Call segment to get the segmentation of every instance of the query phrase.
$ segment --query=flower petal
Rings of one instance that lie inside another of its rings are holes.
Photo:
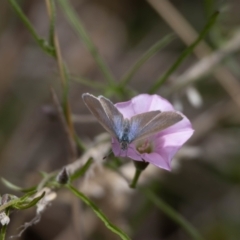
[[[142,113],[156,110],[165,111],[175,111],[172,105],[165,99],[157,95],[140,94],[129,101],[115,104],[119,111],[123,114],[125,118],[130,118],[135,115],[138,114]]]
[[[156,152],[160,154],[164,159],[170,163],[173,157],[186,141],[190,138],[194,131],[195,130],[188,130],[180,132],[171,133],[167,135],[165,135],[155,139],[155,147],[154,152]]]
[[[159,154],[155,152],[148,154],[146,153],[141,155],[144,155],[142,156],[145,161],[150,163],[158,167],[165,169],[169,171],[171,170],[170,163],[168,160],[167,162],[165,158],[164,158]]]
[[[193,130],[192,127],[191,123],[187,117],[182,114],[178,112],[176,113],[179,113],[183,118],[183,119],[177,123],[170,127],[164,130],[159,133],[161,135],[159,136],[164,136],[164,135],[172,133],[185,131],[192,130]]]
[[[163,98],[158,95],[148,95],[150,99],[151,98],[152,98],[150,107],[148,111],[158,110],[163,111],[175,111],[175,110],[170,102]],[[145,95],[147,95],[146,93]]]
[[[129,118],[129,120],[132,116],[136,115],[136,114],[133,108],[132,102],[130,99],[130,101],[118,103],[116,104],[115,105],[120,112],[122,113],[125,118]]]

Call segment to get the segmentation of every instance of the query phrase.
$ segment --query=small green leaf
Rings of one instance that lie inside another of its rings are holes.
[[[83,175],[89,168],[93,162],[93,160],[91,157],[82,167],[70,176],[70,180],[71,182],[76,179]]]
[[[33,195],[37,193],[37,191],[35,190],[30,192],[29,192],[24,195],[21,197],[19,199],[20,202],[23,202],[27,199]]]
[[[19,191],[21,191],[22,188],[16,185],[15,185],[4,178],[1,178],[1,180],[6,187],[12,190]]]
[[[43,197],[44,197],[45,193],[44,191],[41,195],[41,196],[35,198],[29,202],[25,201],[27,202],[17,202],[14,206],[14,208],[22,210],[25,209],[35,206]]]
[[[16,199],[13,199],[6,203],[0,206],[0,212],[16,204],[19,200],[19,198],[14,198]]]
[[[39,171],[39,174],[44,178],[48,176],[48,173],[43,171]]]
[[[10,182],[4,178],[1,178],[1,180],[5,186],[12,190],[16,191],[25,192],[31,192],[36,189],[36,187],[26,188],[22,188]]]

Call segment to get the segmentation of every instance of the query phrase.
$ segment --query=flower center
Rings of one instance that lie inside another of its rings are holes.
[[[143,141],[139,141],[137,144],[136,148],[137,150],[140,154],[145,153],[151,153],[153,149],[153,148],[148,139],[147,139]]]

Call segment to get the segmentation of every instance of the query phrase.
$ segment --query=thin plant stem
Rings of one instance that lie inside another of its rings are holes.
[[[27,28],[32,36],[40,47],[51,56],[55,56],[55,54],[54,47],[50,44],[44,39],[38,36],[38,35],[33,26],[27,17],[23,12],[19,6],[16,2],[15,0],[8,0],[11,5],[15,11]]]
[[[163,75],[163,76],[156,80],[155,84],[150,88],[149,93],[153,93],[157,91],[162,84],[164,84],[169,77],[180,65],[183,61],[188,56],[192,53],[194,49],[206,35],[214,24],[219,14],[219,12],[215,12],[208,21],[204,28],[200,33],[197,39],[185,50],[182,53],[174,63]]]
[[[74,136],[76,144],[79,150],[85,151],[86,149],[85,145],[84,144],[77,135],[76,132]]]
[[[128,84],[134,75],[143,64],[149,59],[156,54],[159,50],[163,48],[174,39],[174,35],[173,34],[169,34],[156,43],[140,57],[140,59],[136,61],[136,62],[130,69],[123,77],[121,80],[121,85],[125,85]]]
[[[111,223],[111,222],[97,206],[88,198],[82,193],[76,189],[71,185],[67,185],[67,188],[75,195],[79,198],[87,205],[91,208],[100,220],[103,221],[103,222],[107,228],[116,234],[124,240],[130,240],[130,237],[120,229],[118,227]]]
[[[0,240],[5,240],[6,235],[7,225],[3,225],[5,226],[2,226],[0,233]]]
[[[57,35],[55,31],[55,27],[53,25],[55,22],[55,6],[52,0],[45,0],[47,8],[50,21],[50,37],[52,42],[53,40],[56,53],[56,58],[58,65],[63,91],[63,102],[62,102],[64,114],[69,130],[71,138],[74,140],[74,129],[71,117],[71,114],[70,107],[68,99],[69,85],[69,78],[67,70],[65,65],[63,61],[60,47],[59,42]],[[74,157],[72,158],[76,158],[76,153]]]
[[[1,212],[11,206],[15,204],[19,201],[18,197],[17,199],[14,199],[9,201],[3,205],[0,206],[0,212]]]
[[[136,185],[140,176],[142,171],[140,169],[136,168],[135,169],[135,174],[133,179],[129,186],[131,188],[136,188]]]
[[[93,162],[93,158],[89,158],[87,162],[77,171],[73,173],[70,177],[70,182],[74,181],[74,180],[79,178],[80,177],[84,174],[85,174],[88,169],[89,169]]]
[[[50,1],[46,1],[47,8],[49,12],[48,13],[50,18],[49,35],[49,43],[54,46],[54,38],[55,28],[56,14],[54,2],[54,0],[48,0]],[[53,9],[52,10],[52,11],[49,10]]]
[[[200,235],[195,227],[182,216],[177,212],[169,205],[166,203],[161,199],[152,191],[148,188],[140,186],[139,187],[138,185],[137,190],[142,193],[163,212],[173,221],[181,227],[182,227],[187,234],[192,237],[193,240],[204,240],[202,236]],[[121,173],[117,167],[110,165],[112,166],[107,166],[109,167],[115,171],[128,182],[129,182],[129,180],[126,176]],[[138,173],[135,174],[136,179],[140,176],[136,176]],[[136,167],[136,172],[137,172],[137,168]],[[131,181],[134,182],[135,180]]]
[[[7,225],[6,223],[5,225],[1,227],[0,234],[0,240],[5,240],[6,237]],[[9,209],[6,209],[5,212],[6,215],[9,216]]]
[[[61,6],[63,11],[67,18],[69,22],[75,30],[80,38],[81,38],[87,48],[93,57],[99,68],[102,72],[108,84],[115,85],[115,80],[107,65],[103,59],[98,52],[98,51],[85,29],[77,14],[70,4],[69,4],[68,0],[59,0],[59,2]]]
[[[143,192],[146,197],[152,202],[163,212],[173,221],[175,222],[184,229],[185,232],[194,240],[204,240],[203,238],[195,228],[193,225],[192,225],[186,220],[169,205],[165,202],[158,196],[152,191],[148,188],[141,187],[137,188],[142,192]]]
[[[66,139],[68,140],[69,147],[69,151],[71,155],[71,159],[73,159],[75,160],[77,155],[76,142],[74,141],[75,139],[72,135],[71,129],[70,129],[65,116],[64,117],[63,109],[61,106],[61,105],[58,100],[57,96],[54,90],[52,89],[51,88],[52,99],[54,104],[57,111],[58,116],[60,121],[62,124],[63,129],[66,135]],[[72,118],[71,121],[72,123]]]

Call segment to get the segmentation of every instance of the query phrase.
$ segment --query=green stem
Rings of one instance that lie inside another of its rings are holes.
[[[182,53],[179,57],[169,69],[164,73],[162,77],[158,79],[154,85],[153,85],[149,91],[149,93],[153,93],[157,91],[162,84],[164,84],[171,74],[176,70],[186,57],[190,55],[193,51],[194,49],[206,35],[215,22],[219,14],[219,12],[215,12],[211,17],[207,23],[204,28],[201,32],[196,40],[184,51]]]
[[[61,6],[63,11],[67,17],[68,20],[77,33],[84,43],[89,51],[92,55],[103,74],[109,84],[114,85],[115,80],[110,71],[108,67],[104,61],[101,57],[96,47],[89,36],[88,35],[82,24],[75,11],[72,7],[67,0],[59,0],[59,2]]]
[[[142,172],[143,171],[137,168],[135,168],[135,174],[133,179],[130,185],[128,186],[131,188],[136,188],[137,183],[140,176]]]
[[[55,26],[56,16],[56,12],[55,7],[54,0],[50,0],[49,2],[50,6],[49,5],[49,10],[51,9],[49,16],[50,14],[50,20],[49,35],[49,42],[53,47],[54,45],[54,40]]]
[[[166,46],[169,42],[171,42],[174,38],[173,34],[171,34],[166,36],[155,44],[147,51],[141,57],[131,68],[125,75],[121,80],[121,85],[125,85],[129,83],[132,78],[139,68],[149,59],[153,56],[161,49]]]
[[[70,177],[70,182],[75,181],[73,180],[77,179],[82,176],[88,171],[91,166],[93,162],[93,160],[94,159],[90,158],[88,160],[83,166],[73,173],[72,174]]]
[[[88,198],[82,193],[76,189],[71,185],[67,185],[68,189],[75,195],[79,198],[87,205],[92,208],[92,209],[99,218],[100,220],[104,222],[105,226],[110,230],[115,233],[124,240],[130,240],[130,237],[120,229],[116,226],[110,222],[110,221],[98,207]]]
[[[23,12],[19,6],[16,2],[15,0],[9,0],[10,3],[13,8],[16,12],[17,14],[25,25],[39,46],[46,52],[52,56],[55,56],[55,51],[52,45],[49,45],[49,44],[46,40],[39,37],[33,26],[29,20]]]
[[[170,206],[157,196],[150,190],[149,189],[140,187],[139,190],[143,192],[145,195],[147,197],[163,212],[171,219],[184,229],[187,234],[194,240],[203,240],[203,238],[194,227]]]
[[[19,200],[18,198],[16,199],[14,199],[9,201],[3,205],[0,206],[0,212],[6,209],[12,205],[16,204]]]
[[[3,225],[5,226],[2,226],[0,233],[0,240],[5,240],[7,228],[7,224]],[[9,209],[6,209],[5,212],[6,215],[9,216]]]
[[[49,182],[56,177],[59,171],[57,170],[54,171],[46,175],[40,182],[37,187],[37,190],[38,192],[44,188],[47,184]]]
[[[86,149],[85,145],[84,144],[80,138],[78,137],[76,133],[75,132],[74,137],[75,141],[77,146],[80,151],[85,151]]]
[[[69,95],[69,88],[70,78],[68,73],[67,68],[61,56],[62,55],[57,55],[57,58],[59,58],[58,62],[59,61],[61,66],[60,68],[62,69],[64,77],[63,93],[62,100],[63,109],[65,117],[69,126],[72,125],[71,120],[71,119],[70,115],[71,117],[68,97]],[[73,131],[74,133],[73,129],[70,129],[72,133]],[[73,128],[72,126],[70,127]]]
[[[2,226],[0,234],[0,240],[5,240],[6,235],[7,225],[3,225],[5,226]]]

